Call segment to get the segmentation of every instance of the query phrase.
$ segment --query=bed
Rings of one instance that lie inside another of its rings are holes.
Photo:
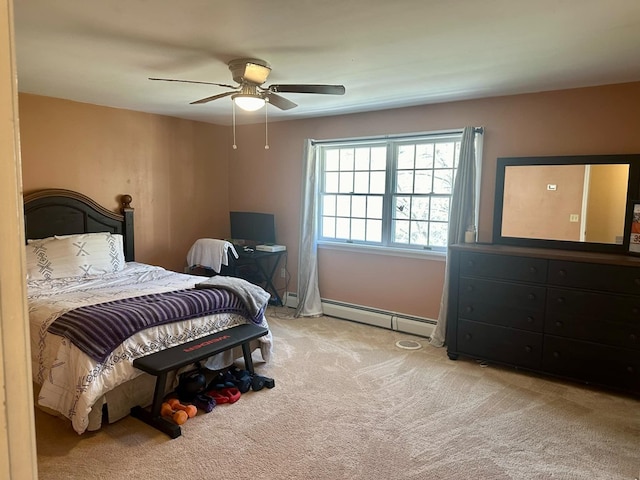
[[[151,404],[155,378],[132,367],[135,358],[199,338],[244,323],[254,323],[268,328],[263,308],[252,310],[231,293],[214,290],[228,303],[211,305],[204,314],[191,310],[177,321],[169,318],[152,325],[143,313],[126,327],[113,323],[113,305],[136,302],[161,303],[171,296],[193,294],[195,285],[206,278],[169,271],[159,267],[135,262],[134,213],[129,195],[120,196],[121,213],[111,212],[83,194],[69,190],[47,189],[24,196],[27,280],[33,380],[35,385],[36,405],[45,411],[68,418],[77,434],[99,429],[104,421],[114,422],[129,414],[132,407]],[[243,356],[239,347],[207,359],[204,366],[211,370],[221,370]],[[251,344],[252,351],[258,348],[264,361],[269,361],[272,347],[271,332]],[[109,318],[93,315],[97,310],[109,306]],[[86,317],[77,317],[83,311]]]

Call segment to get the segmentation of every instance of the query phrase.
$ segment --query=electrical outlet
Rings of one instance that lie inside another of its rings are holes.
[[[280,277],[282,278],[286,278],[286,270],[283,266],[280,271]]]
[[[570,214],[570,222],[578,222],[579,220],[579,215],[577,214]]]

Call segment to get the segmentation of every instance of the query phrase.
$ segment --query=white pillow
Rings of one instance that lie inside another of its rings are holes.
[[[26,247],[27,275],[27,280],[41,280],[70,277],[79,277],[117,272],[123,269],[125,264],[122,235],[106,232],[61,236],[29,241]]]

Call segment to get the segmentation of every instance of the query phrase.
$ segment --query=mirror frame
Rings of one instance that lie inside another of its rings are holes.
[[[616,253],[628,253],[628,247],[630,239],[631,217],[628,207],[631,201],[640,198],[640,154],[615,154],[611,155],[544,156],[528,157],[502,157],[497,159],[493,230],[493,243],[499,244],[529,247]],[[505,170],[507,166],[555,165],[585,165],[587,164],[629,164],[629,171],[623,240],[623,244],[611,244],[587,242],[510,237],[502,237],[502,230]]]

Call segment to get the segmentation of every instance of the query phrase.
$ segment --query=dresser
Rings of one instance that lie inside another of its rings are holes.
[[[449,257],[449,292],[446,340],[448,357],[453,360],[464,356],[628,392],[640,395],[640,258],[611,254],[528,248],[499,245],[468,244],[451,246]]]

